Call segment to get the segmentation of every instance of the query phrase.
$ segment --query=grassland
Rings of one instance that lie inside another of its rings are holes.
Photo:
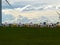
[[[60,45],[60,28],[59,27],[51,28],[45,27],[41,28],[27,27],[0,27],[0,45]]]

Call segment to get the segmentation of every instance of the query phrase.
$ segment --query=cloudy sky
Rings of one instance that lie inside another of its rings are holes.
[[[48,21],[49,22],[53,22],[53,23],[58,21],[58,17],[60,16],[56,13],[56,11],[60,11],[60,0],[8,0],[9,2],[12,6],[12,7],[8,5],[6,1],[4,0],[2,0],[2,16],[3,20],[2,18],[3,23],[7,22],[10,23],[16,23],[14,22],[19,23],[19,22],[26,23],[33,22],[34,23],[47,22]]]
[[[27,1],[32,2],[34,3],[35,2],[40,2],[41,4],[41,2],[45,3],[49,3],[52,4],[50,3],[55,4],[60,4],[60,0],[7,0],[11,3],[19,2],[24,1],[25,1],[29,2]],[[6,0],[1,0],[4,1]]]

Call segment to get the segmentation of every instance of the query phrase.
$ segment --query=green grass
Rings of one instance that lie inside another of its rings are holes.
[[[29,27],[0,27],[0,45],[60,45],[60,28],[59,27],[51,28],[44,27],[42,28],[36,28],[32,27],[28,28]]]

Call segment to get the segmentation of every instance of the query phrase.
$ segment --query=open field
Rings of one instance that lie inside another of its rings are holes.
[[[0,45],[60,45],[60,28],[58,27],[53,28],[49,28],[45,27],[41,28],[27,27],[0,27]]]

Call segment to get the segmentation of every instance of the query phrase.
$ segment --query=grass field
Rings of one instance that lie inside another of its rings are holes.
[[[0,45],[60,45],[60,28],[59,27],[51,28],[44,27],[42,28],[36,28],[32,27],[28,28],[29,27],[0,27]]]

